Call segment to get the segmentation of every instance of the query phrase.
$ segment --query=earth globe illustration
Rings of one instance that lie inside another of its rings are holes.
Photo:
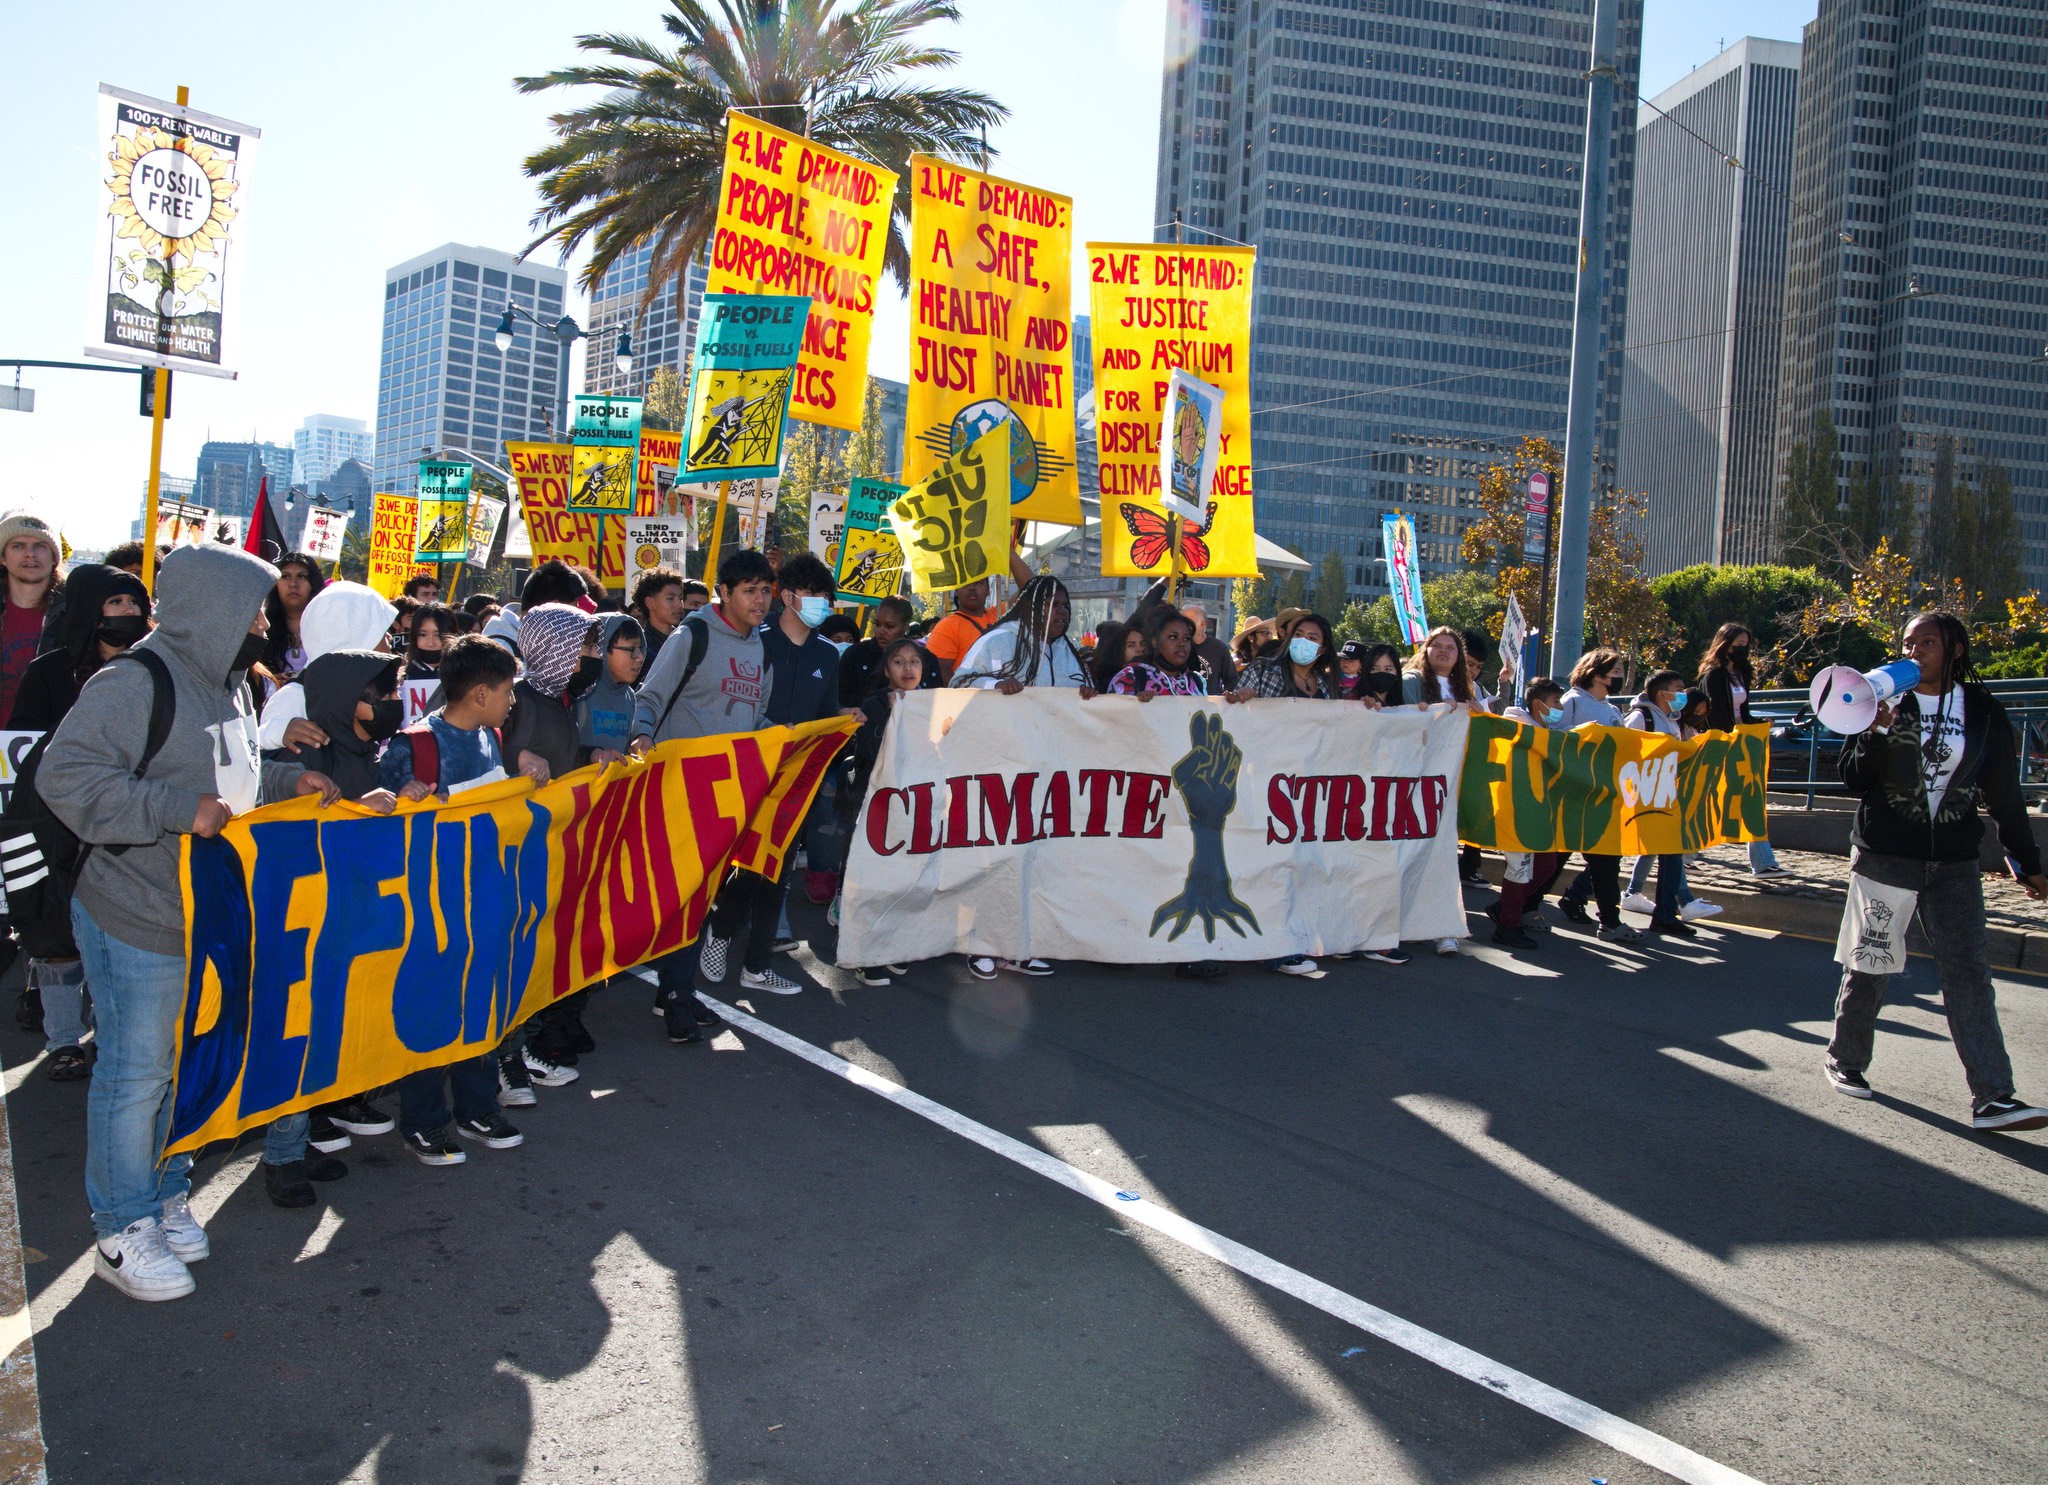
[[[957,454],[1005,420],[1012,422],[1011,449],[1012,503],[1021,503],[1029,497],[1039,481],[1038,453],[1035,441],[1015,412],[999,399],[989,398],[969,404],[954,416],[949,431],[950,452]]]

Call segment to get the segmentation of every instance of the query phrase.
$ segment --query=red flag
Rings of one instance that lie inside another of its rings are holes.
[[[259,482],[259,493],[249,521],[244,546],[244,550],[274,564],[288,551],[282,529],[277,519],[268,496],[268,478],[266,473]]]

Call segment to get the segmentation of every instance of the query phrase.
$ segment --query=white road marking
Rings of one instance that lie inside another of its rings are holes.
[[[320,1220],[293,1261],[301,1263],[322,1255],[327,1251],[345,1219],[330,1206],[323,1213]]]
[[[882,1076],[817,1047],[769,1023],[705,995],[705,1001],[736,1027],[1117,1213],[1125,1221],[1138,1223],[1425,1360],[1691,1485],[1761,1485],[1755,1479],[1325,1283],[1145,1199],[959,1113]],[[633,971],[651,982],[651,972]]]

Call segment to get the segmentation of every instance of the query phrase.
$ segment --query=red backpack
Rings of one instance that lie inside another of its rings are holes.
[[[440,789],[440,758],[438,740],[427,720],[423,720],[401,730],[399,736],[405,739],[410,751],[413,778],[429,784],[437,793]],[[502,729],[492,728],[493,735],[502,757],[503,749]]]

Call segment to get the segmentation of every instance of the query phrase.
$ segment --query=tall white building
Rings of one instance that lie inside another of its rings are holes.
[[[497,250],[450,243],[387,271],[374,464],[376,490],[414,493],[418,461],[431,450],[468,450],[501,464],[505,441],[554,441],[564,427],[568,382],[568,348],[553,332],[514,312],[511,349],[500,353],[493,337],[509,303],[552,325],[563,316],[568,274],[561,268],[524,262]]]
[[[666,281],[651,304],[642,309],[653,248],[644,245],[629,250],[601,277],[590,302],[590,339],[584,367],[583,392],[617,395],[644,395],[656,372],[664,368],[684,376],[694,344],[697,317],[707,285],[707,268],[702,255],[690,261],[682,278]],[[630,371],[618,371],[616,361],[617,335],[623,329],[629,332],[635,356]],[[683,291],[683,312],[677,313],[677,288]]]
[[[307,417],[294,434],[293,483],[310,490],[327,478],[346,460],[356,459],[368,464],[374,457],[375,439],[364,420],[315,413]]]

